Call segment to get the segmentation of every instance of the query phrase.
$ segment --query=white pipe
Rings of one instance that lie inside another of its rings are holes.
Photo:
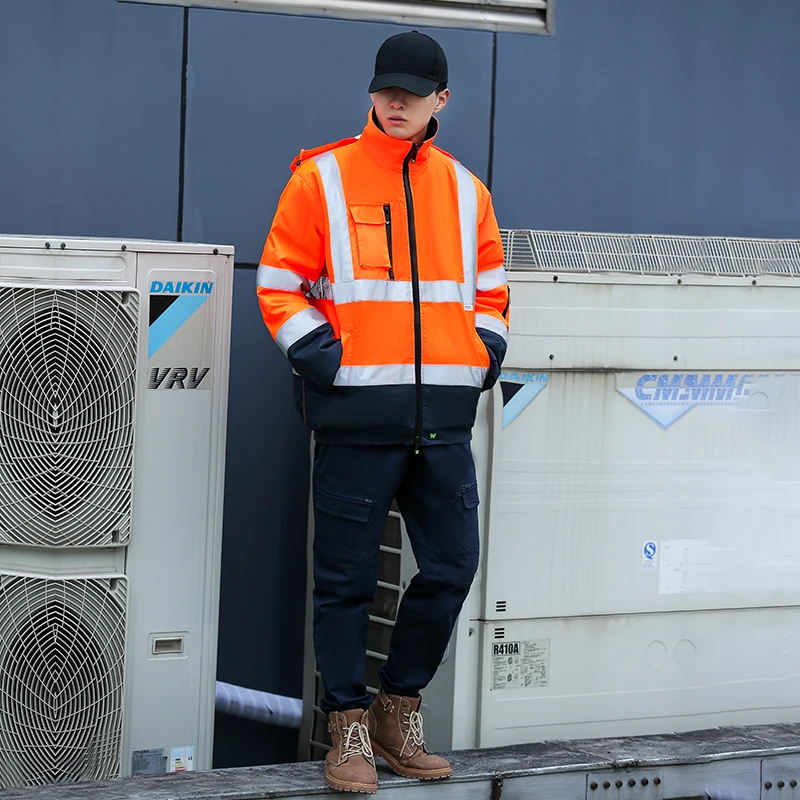
[[[268,724],[295,729],[300,729],[302,713],[302,700],[255,690],[223,682],[216,681],[216,701],[215,706],[217,711]]]

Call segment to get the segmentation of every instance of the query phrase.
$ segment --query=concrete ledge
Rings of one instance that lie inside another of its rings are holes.
[[[708,797],[717,800],[757,800],[779,794],[762,789],[773,774],[775,786],[783,779],[787,789],[779,796],[800,797],[800,789],[790,789],[790,780],[800,781],[800,724],[722,728],[671,735],[553,742],[450,753],[455,775],[450,780],[425,783],[395,776],[379,758],[379,797],[383,800],[452,800],[458,799],[515,800],[538,797],[542,800],[619,800],[679,800]],[[330,792],[324,783],[319,761],[124,779],[92,783],[0,790],[1,800],[263,800],[289,797],[302,798],[328,794],[341,797],[353,796]]]

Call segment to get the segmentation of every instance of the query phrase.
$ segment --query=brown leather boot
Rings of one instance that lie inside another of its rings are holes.
[[[422,699],[387,694],[382,688],[366,713],[368,730],[375,752],[384,758],[392,769],[399,775],[426,780],[446,778],[453,774],[448,760],[428,752],[424,742],[421,716],[418,710]]]
[[[365,718],[366,712],[362,709],[353,709],[330,713],[328,729],[331,735],[332,747],[325,758],[325,778],[328,786],[335,790],[350,792],[373,793],[377,792],[377,775]]]

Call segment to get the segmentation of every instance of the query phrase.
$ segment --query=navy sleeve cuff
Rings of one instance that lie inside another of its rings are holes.
[[[332,326],[328,322],[307,334],[289,347],[287,356],[292,367],[297,374],[314,384],[324,393],[331,389],[338,370],[341,364],[342,352],[341,340],[335,338]]]
[[[495,384],[500,376],[502,365],[507,349],[507,343],[502,337],[495,333],[483,328],[477,328],[477,332],[484,344],[488,352],[490,360],[490,365],[484,383],[482,387],[482,391],[486,391],[492,388]]]

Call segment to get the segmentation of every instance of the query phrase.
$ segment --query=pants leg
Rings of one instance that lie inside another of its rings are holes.
[[[424,447],[418,455],[411,455],[406,476],[397,494],[397,501],[405,522],[419,570],[403,595],[391,641],[389,657],[380,674],[382,684],[389,693],[415,697],[432,679],[441,661],[457,618],[477,570],[479,553],[478,512],[478,494],[474,463],[469,444]]]
[[[368,606],[375,598],[380,545],[387,515],[393,498],[403,479],[411,451],[407,447],[327,445],[317,444],[314,455],[313,490],[315,528],[313,549],[314,587],[314,650],[325,690],[320,706],[324,712],[369,706],[372,699],[366,690],[365,671],[368,625]]]

